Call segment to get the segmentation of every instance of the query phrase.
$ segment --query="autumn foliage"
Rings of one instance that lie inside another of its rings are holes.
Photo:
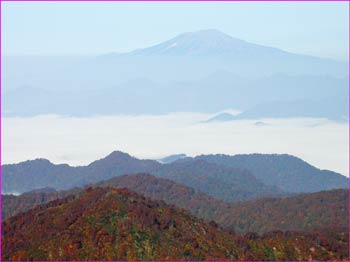
[[[348,250],[348,235],[343,233],[325,233],[315,232],[311,233],[275,231],[261,235],[254,233],[249,233],[244,236],[235,236],[234,232],[222,229],[215,222],[207,223],[195,217],[186,211],[166,204],[162,201],[154,201],[132,192],[124,188],[119,189],[111,188],[90,188],[80,195],[72,195],[37,206],[33,209],[16,215],[3,222],[2,243],[2,260],[9,260],[131,260],[155,260],[184,259],[197,260],[220,259],[249,260],[306,260],[310,259],[325,260],[346,259]]]

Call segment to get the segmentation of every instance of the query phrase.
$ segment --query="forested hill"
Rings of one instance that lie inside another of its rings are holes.
[[[255,232],[259,233],[263,233],[274,230],[282,230],[280,231],[295,230],[310,231],[317,230],[321,232],[325,231],[342,232],[348,232],[349,200],[349,191],[344,189],[339,189],[314,193],[302,194],[285,198],[269,198],[250,201],[236,202],[231,204],[230,211],[224,211],[220,217],[216,221],[220,224],[226,227],[234,227],[237,233]]]
[[[319,233],[308,234],[295,232],[273,232],[260,237],[255,234],[249,234],[244,237],[236,237],[222,230],[213,222],[208,224],[184,211],[167,205],[163,202],[153,201],[142,196],[124,189],[102,188],[88,189],[84,194],[78,197],[73,195],[41,205],[24,213],[19,214],[3,222],[2,227],[2,260],[148,260],[159,259],[163,260],[176,259],[204,260],[217,259],[250,260],[305,260],[309,259],[324,260],[348,259],[347,253],[348,239],[346,234],[323,235]]]
[[[97,188],[95,189],[88,189],[86,193],[80,197],[71,196],[41,205],[31,210],[11,218],[3,223],[3,259],[66,260],[76,260],[87,259],[91,260],[124,259],[181,259],[190,258],[195,259],[236,258],[233,242],[226,243],[228,237],[213,226],[205,224],[182,210],[167,206],[164,202],[152,201],[125,189]]]
[[[323,231],[326,229],[336,232],[347,232],[348,204],[348,191],[343,189],[291,196],[283,199],[273,198],[268,198],[252,201],[244,201],[232,203],[225,202],[181,184],[176,183],[170,180],[153,176],[146,174],[123,175],[91,186],[105,187],[126,188],[150,198],[154,200],[162,200],[169,204],[186,209],[194,215],[208,221],[213,220],[223,227],[233,229],[238,234],[245,234],[250,231],[253,232],[264,233],[275,230],[290,231]],[[3,196],[2,211],[5,219],[14,215],[20,212],[28,210],[39,204],[71,194],[80,195],[84,189],[75,189],[70,191],[48,192],[36,192],[24,194],[17,196],[11,196],[7,195]]]

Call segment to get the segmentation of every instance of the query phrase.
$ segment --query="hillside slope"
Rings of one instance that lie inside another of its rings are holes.
[[[339,189],[298,195],[285,198],[271,198],[240,202],[231,203],[229,210],[224,210],[215,219],[218,223],[225,227],[234,227],[238,234],[243,234],[247,232],[251,232],[264,233],[275,230],[288,231],[314,231],[312,230],[339,232],[348,232],[349,198],[349,190]]]
[[[244,170],[237,168],[233,168],[197,159],[187,159],[179,160],[163,166],[153,173],[154,174],[188,186],[219,199],[227,201],[236,201],[260,198],[266,196],[285,196],[286,194],[280,188],[273,186],[268,186],[263,183],[254,177],[249,170]]]
[[[99,183],[93,186],[105,187],[126,188],[135,192],[141,194],[154,200],[162,200],[167,203],[187,210],[197,217],[204,219],[208,221],[213,220],[221,226],[236,231],[236,233],[241,235],[250,232],[257,232],[262,234],[267,232],[276,230],[287,231],[306,231],[310,232],[316,230],[324,231],[329,230],[336,232],[347,232],[348,204],[348,196],[347,191],[342,189],[287,197],[283,199],[273,198],[268,198],[251,201],[246,201],[230,203],[222,201],[203,193],[197,191],[192,188],[179,184],[167,179],[156,177],[146,174],[136,174],[116,177]],[[71,194],[81,195],[84,189],[75,189],[70,191],[63,191],[47,193],[29,193],[18,196],[2,196],[2,210],[3,220],[21,212],[26,211],[40,204]]]
[[[182,210],[165,205],[164,202],[152,201],[125,189],[98,188],[89,190],[79,198],[72,196],[53,201],[11,218],[3,223],[3,259],[68,260],[133,259],[191,259],[238,258],[233,244],[225,233],[217,231],[216,227],[206,224]]]
[[[251,233],[243,237],[235,237],[217,227],[215,223],[207,224],[191,215],[186,211],[169,206],[162,202],[150,200],[125,189],[99,188],[89,189],[79,197],[73,195],[44,204],[24,213],[19,214],[3,222],[2,227],[2,260],[101,260],[182,259],[201,260],[216,259],[261,260],[305,260],[310,259],[323,260],[348,259],[348,241],[347,234],[329,234],[293,232],[273,232],[260,236]]]

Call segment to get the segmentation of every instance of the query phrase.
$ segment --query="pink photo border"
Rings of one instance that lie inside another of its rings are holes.
[[[240,3],[247,2],[348,2],[348,26],[350,26],[350,0],[0,0],[0,192],[2,192],[2,2],[242,2]],[[349,128],[350,110],[350,105],[349,101],[350,97],[350,37],[348,31],[348,172],[350,172],[350,132]],[[348,181],[348,205],[349,209],[348,214],[348,228],[350,228],[350,178]],[[0,210],[1,214],[0,221],[0,231],[2,236],[2,194],[0,194]],[[0,262],[2,255],[2,237],[0,239]],[[350,248],[349,246],[348,257],[350,257]],[[169,261],[183,261],[181,260],[166,260]],[[217,261],[223,261],[221,260],[214,260]],[[350,232],[348,232],[348,233],[350,237]]]

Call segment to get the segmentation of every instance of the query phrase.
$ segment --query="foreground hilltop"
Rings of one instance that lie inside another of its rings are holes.
[[[185,211],[166,204],[162,201],[154,201],[132,192],[124,188],[119,189],[109,188],[89,188],[80,196],[72,195],[40,205],[24,213],[19,214],[4,221],[2,225],[2,260],[103,260],[180,259],[203,260],[213,259],[254,260],[305,260],[309,259],[326,260],[346,259],[348,255],[348,235],[334,233],[325,235],[318,233],[286,232],[276,231],[260,236],[254,233],[250,233],[245,236],[234,236],[230,231],[224,231],[213,222],[208,224]]]
[[[41,205],[25,213],[20,214],[5,221],[3,225],[3,259],[19,260],[23,259],[46,260],[77,260],[86,259],[90,260],[143,259],[211,259],[238,258],[232,241],[228,242],[229,236],[219,230],[213,225],[206,224],[182,210],[167,206],[164,202],[152,201],[125,189],[97,188],[95,189],[88,189],[86,193],[80,197],[70,196]]]

